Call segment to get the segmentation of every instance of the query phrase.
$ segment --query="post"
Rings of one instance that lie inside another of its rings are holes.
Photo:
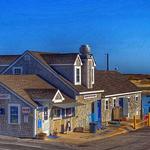
[[[150,127],[150,113],[148,113],[148,127]]]
[[[134,114],[133,121],[133,128],[136,129],[136,116]]]
[[[109,53],[106,54],[106,59],[107,71],[109,71]]]

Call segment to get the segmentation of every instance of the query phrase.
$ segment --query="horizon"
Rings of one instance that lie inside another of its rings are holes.
[[[150,40],[149,36],[150,32],[149,28],[150,20],[149,21],[150,14],[149,10],[150,2],[146,2],[141,0],[134,1],[126,0],[127,1],[119,0],[117,2],[110,0],[95,0],[92,2],[89,0],[68,1],[70,0],[59,1],[47,0],[41,2],[40,0],[28,0],[24,1],[10,0],[6,1],[2,0],[0,2],[1,9],[0,10],[0,55],[19,54],[23,53],[27,49],[39,51],[44,51],[51,50],[48,52],[79,52],[80,45],[85,44],[89,44],[91,47],[91,51],[95,58],[98,69],[105,70],[106,66],[106,61],[105,54],[110,53],[110,70],[114,70],[116,67],[121,73],[150,74],[149,63],[150,65],[150,49],[149,51],[150,44]]]

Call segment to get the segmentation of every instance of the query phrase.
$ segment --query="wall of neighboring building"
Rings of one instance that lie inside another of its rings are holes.
[[[55,70],[68,80],[74,84],[74,65],[55,65],[51,67],[55,69],[53,70]]]
[[[81,103],[83,105],[78,106],[76,109],[76,119],[75,126],[78,127],[83,127],[83,128],[88,130],[89,128],[89,123],[93,121],[91,120],[92,114],[92,104],[94,101],[94,108],[95,112],[94,115],[97,116],[98,114],[97,105],[97,101],[100,100],[101,100],[101,94],[95,94],[98,95],[94,98],[90,98],[89,96],[88,100],[86,97],[86,100],[84,96],[91,95],[93,94],[88,94],[86,95],[81,95],[77,97],[77,102]],[[97,118],[98,117],[94,118],[97,119]],[[96,119],[95,121],[97,121]]]
[[[75,92],[64,83],[64,82],[59,79],[52,73],[45,68],[32,57],[30,55],[30,60],[25,60],[25,56],[22,58],[15,64],[10,68],[9,68],[5,74],[13,74],[13,67],[22,67],[23,71],[22,73],[25,74],[37,74],[39,75],[51,84],[53,85],[62,91],[66,94],[73,98],[75,97]]]
[[[105,98],[102,99],[102,122],[105,123],[109,121],[113,121],[112,120],[114,105],[114,99],[115,101],[116,108],[118,106],[120,106],[119,100],[121,99],[119,98],[123,98],[124,103],[123,105],[124,109],[123,107],[122,112],[124,118],[133,119],[133,116],[136,115],[138,119],[139,118],[141,117],[141,93],[136,93],[138,94],[132,94],[119,96],[117,97],[118,96],[113,97]],[[106,109],[106,102],[108,99],[108,109]],[[138,97],[138,101],[136,98],[134,97]]]
[[[8,94],[11,97],[9,98],[3,99],[2,96],[1,96],[0,101],[0,108],[4,109],[4,114],[1,114],[0,117],[0,134],[5,135],[13,136],[18,137],[33,137],[34,135],[34,111],[32,107],[28,105],[13,94],[12,94],[7,90],[1,86],[0,87],[0,95],[2,95]],[[8,110],[9,104],[19,104],[20,106],[20,124],[9,124],[8,117]],[[30,108],[29,118],[28,119],[28,123],[25,123],[24,120],[24,114],[22,113],[22,109],[23,107],[27,107]]]
[[[146,114],[150,113],[150,94],[143,94],[142,97],[142,109],[143,115],[148,115]]]

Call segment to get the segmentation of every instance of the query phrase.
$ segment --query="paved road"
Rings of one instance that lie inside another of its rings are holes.
[[[70,145],[60,144],[56,143],[52,143],[46,144],[38,142],[33,142],[21,140],[8,140],[0,139],[0,150],[64,150],[62,149],[69,150],[73,149],[78,150],[76,149],[83,150],[150,150],[150,128],[145,128],[140,130],[126,134],[121,135],[110,138],[105,139],[103,140],[99,140],[76,146]]]
[[[126,134],[121,135],[106,139],[102,140],[96,141],[82,145],[80,145],[79,144],[78,149],[87,150],[150,150],[150,128],[145,128],[137,131]]]

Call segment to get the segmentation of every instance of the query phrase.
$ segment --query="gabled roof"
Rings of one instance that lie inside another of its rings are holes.
[[[13,62],[22,55],[0,55],[0,72],[1,72],[5,69]]]
[[[9,65],[19,57],[21,55],[0,55],[0,65]]]
[[[114,71],[102,71],[96,70],[95,82],[96,86],[97,86],[102,89],[104,89],[104,93],[103,94],[104,96],[118,94],[133,92],[140,91],[140,89],[132,83],[122,74],[118,72]]]
[[[36,106],[36,103],[35,103],[27,92],[26,90],[31,89],[41,89],[46,90],[44,89],[52,90],[56,89],[54,87],[50,85],[39,77],[35,75],[0,75],[0,83],[5,86],[9,89],[14,92],[25,100],[29,103],[33,105],[34,106]]]
[[[36,57],[37,57],[41,60],[49,65],[56,64],[61,64],[59,65],[64,64],[71,64],[73,65],[76,59],[79,54],[77,53],[55,53],[45,52],[29,51],[31,54],[36,55]]]
[[[65,83],[66,83],[70,86],[76,91],[79,92],[94,91],[101,90],[99,87],[94,85],[92,89],[89,89],[87,88],[83,85],[74,85],[73,83],[66,79],[59,73],[55,70],[54,69],[54,68],[50,66],[47,62],[42,56],[42,54],[46,54],[46,55],[50,53],[39,52],[33,51],[27,51],[37,59],[40,60],[43,64],[53,72],[58,75],[61,80]],[[71,54],[73,53],[67,55],[72,55],[74,56],[74,60],[75,60],[78,54],[79,53]]]
[[[49,84],[38,76],[36,75],[0,75],[0,84],[4,85],[7,88],[12,91],[16,94],[21,97],[30,104],[34,106],[37,106],[37,102],[34,100],[39,99],[43,99],[52,100],[56,93],[57,93],[58,89]],[[65,99],[63,102],[64,103],[71,103],[74,101],[71,98],[62,93],[62,94]]]

